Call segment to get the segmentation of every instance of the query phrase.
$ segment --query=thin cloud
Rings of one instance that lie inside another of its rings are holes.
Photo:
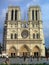
[[[7,1],[14,2],[19,2],[23,0],[9,0]]]
[[[31,0],[34,2],[39,2],[39,0]]]
[[[39,5],[40,1],[38,0],[32,0],[32,1],[27,3],[26,7],[28,8],[30,6],[35,5]]]
[[[7,7],[5,10],[5,8],[1,10],[0,17],[0,25],[1,23],[0,28],[2,28],[5,20],[7,9]]]
[[[5,9],[6,8],[2,9],[2,15],[4,18],[8,9],[7,8]]]
[[[0,14],[0,19],[5,17],[6,13],[8,9],[7,8],[3,8],[5,9],[2,9],[0,13],[1,15]]]

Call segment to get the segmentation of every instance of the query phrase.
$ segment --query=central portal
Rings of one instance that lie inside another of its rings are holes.
[[[29,50],[28,46],[24,45],[20,48],[19,53],[20,51],[20,56],[30,56],[30,48]]]

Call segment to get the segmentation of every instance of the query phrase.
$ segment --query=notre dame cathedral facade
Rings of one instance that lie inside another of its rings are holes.
[[[41,56],[45,56],[45,44],[43,31],[43,27],[42,23],[43,23],[41,16],[41,10],[39,6],[33,6],[29,7],[28,12],[28,21],[24,20],[21,20],[21,12],[20,7],[16,6],[9,6],[8,9],[8,11],[6,15],[6,18],[4,26],[4,34],[3,38],[4,42],[4,52],[5,50],[7,54],[8,53],[9,58],[11,56],[15,57],[13,56],[25,56],[23,55],[30,56],[36,56],[34,57]]]

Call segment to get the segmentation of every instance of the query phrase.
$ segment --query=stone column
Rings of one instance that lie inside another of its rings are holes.
[[[11,20],[11,10],[8,10],[8,20]]]
[[[30,22],[30,38],[32,38],[32,22]]]
[[[30,53],[30,56],[32,56],[32,50]]]
[[[42,20],[41,13],[41,11],[39,11],[39,16],[40,14],[39,18],[40,16],[40,20]]]
[[[21,38],[21,22],[18,22],[18,39]]]
[[[18,13],[18,20],[21,20],[21,15],[19,10]]]
[[[17,20],[21,21],[19,20],[21,20],[20,11],[18,9],[17,14]]]
[[[19,51],[17,55],[18,56],[20,56]]]
[[[32,10],[29,10],[29,14],[28,12],[29,16],[29,21],[32,21]]]

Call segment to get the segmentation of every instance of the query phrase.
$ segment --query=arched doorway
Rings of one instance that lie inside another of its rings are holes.
[[[35,46],[33,49],[33,56],[36,57],[40,56],[40,50],[38,46]]]
[[[12,57],[16,57],[17,55],[17,51],[15,47],[11,47],[9,50],[9,56]]]
[[[28,46],[24,45],[20,48],[19,52],[21,57],[22,56],[30,56],[30,48],[29,50]]]

